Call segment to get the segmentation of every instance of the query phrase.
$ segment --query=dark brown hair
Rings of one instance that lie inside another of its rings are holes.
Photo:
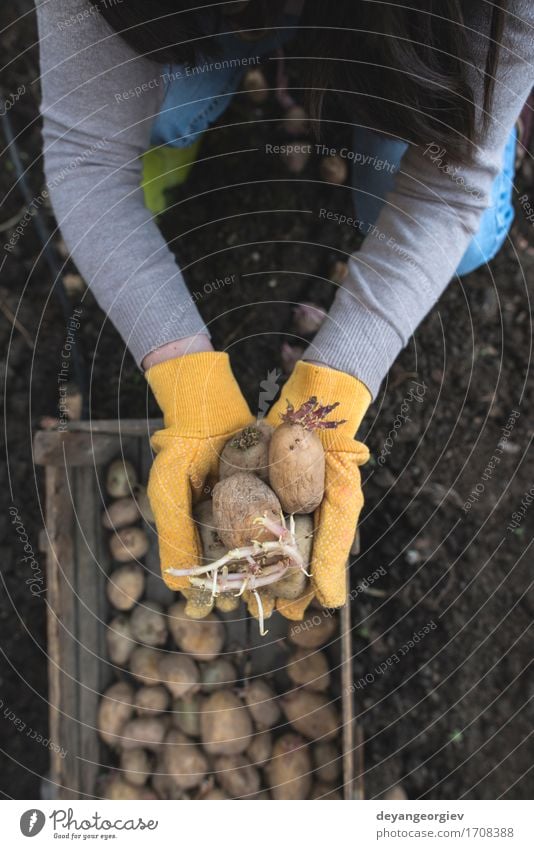
[[[325,98],[337,98],[358,122],[417,144],[439,143],[451,161],[468,161],[479,132],[484,130],[491,108],[499,51],[505,23],[506,0],[494,0],[492,5],[479,0],[410,0],[410,6],[397,0],[307,0],[299,24],[300,35],[287,52],[298,57],[300,83],[308,109],[314,119],[322,116]],[[174,0],[92,0],[105,19],[136,51],[162,62],[193,63],[201,58],[219,55],[214,35],[234,30],[254,36],[256,30],[274,29],[281,25],[285,0],[252,0],[234,14],[225,14],[222,4],[196,3],[194,12],[180,10]],[[477,41],[477,54],[485,56],[484,67],[476,69],[484,76],[483,122],[477,127],[469,73],[475,63],[471,43]],[[466,11],[476,14],[477,32],[468,31],[463,23]]]

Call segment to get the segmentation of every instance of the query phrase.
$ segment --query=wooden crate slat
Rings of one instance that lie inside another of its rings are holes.
[[[109,461],[116,455],[120,453],[120,439],[118,435],[102,433],[89,434],[81,432],[55,431],[40,431],[35,435],[33,444],[34,462],[45,466],[53,465],[65,467],[100,465]]]
[[[47,526],[50,544],[47,569],[48,591],[48,639],[50,699],[50,724],[51,738],[66,754],[52,752],[51,775],[52,782],[56,784],[59,798],[63,798],[65,790],[75,794],[79,785],[77,750],[77,717],[79,709],[78,688],[71,686],[72,677],[77,680],[75,644],[71,636],[76,628],[74,608],[71,595],[74,584],[74,566],[75,562],[74,539],[72,532],[72,505],[66,471],[58,467],[49,467],[46,472],[47,492]]]
[[[113,434],[120,434],[124,436],[138,436],[142,438],[147,436],[163,426],[163,419],[121,419],[119,420],[95,420],[75,421],[67,423],[67,430],[71,431]]]
[[[46,506],[47,564],[47,636],[48,670],[49,724],[50,738],[57,747],[61,746],[63,737],[60,731],[60,718],[58,711],[61,696],[60,677],[61,643],[59,633],[59,623],[56,613],[59,601],[59,570],[54,567],[52,548],[54,544],[56,517],[57,491],[62,471],[50,466],[45,473]],[[61,779],[61,752],[51,750],[50,761],[50,777],[56,788]]]
[[[73,493],[76,506],[75,523],[76,555],[76,596],[73,600],[78,613],[78,630],[77,657],[79,682],[72,682],[81,692],[78,733],[79,776],[81,793],[92,795],[99,770],[98,764],[102,761],[102,750],[95,727],[99,697],[103,683],[103,670],[107,667],[106,658],[102,652],[101,635],[104,630],[107,616],[102,603],[106,576],[109,570],[109,559],[102,550],[101,541],[103,535],[100,520],[102,508],[95,470],[91,467],[76,469]]]
[[[340,625],[341,655],[340,673],[341,683],[342,741],[343,759],[344,799],[356,799],[354,784],[354,751],[355,747],[353,711],[352,706],[352,637],[350,613],[350,607],[347,603],[341,610],[339,615]],[[347,568],[347,594],[350,598],[349,570]]]

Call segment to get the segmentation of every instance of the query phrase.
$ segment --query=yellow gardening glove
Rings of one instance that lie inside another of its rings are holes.
[[[154,433],[151,443],[156,455],[149,477],[148,492],[157,527],[162,574],[166,584],[173,590],[190,587],[188,578],[170,576],[164,571],[169,567],[184,569],[202,563],[202,550],[197,530],[192,519],[192,506],[200,497],[207,486],[213,485],[217,478],[220,452],[231,435],[254,420],[231,371],[228,354],[203,351],[156,364],[147,371],[146,378],[164,415],[164,429]]]
[[[316,430],[326,454],[325,491],[323,501],[314,514],[314,543],[312,553],[312,589],[295,601],[277,600],[277,609],[289,619],[302,619],[305,610],[315,594],[324,607],[337,608],[346,602],[346,566],[363,502],[359,467],[369,459],[369,452],[366,446],[354,440],[354,436],[371,401],[371,395],[363,383],[346,373],[300,361],[282,391],[281,397],[268,414],[267,421],[273,426],[280,424],[280,414],[285,412],[288,400],[296,410],[312,396],[316,396],[320,405],[329,405],[339,401],[339,407],[327,418],[346,421],[334,429]]]

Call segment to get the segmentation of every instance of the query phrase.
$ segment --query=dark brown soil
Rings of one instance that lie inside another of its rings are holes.
[[[364,470],[366,503],[361,524],[362,553],[352,565],[355,703],[365,735],[365,795],[378,796],[401,779],[410,798],[532,798],[531,753],[528,743],[532,725],[531,626],[534,603],[530,567],[533,505],[515,530],[506,530],[534,479],[531,456],[533,397],[531,364],[534,253],[532,231],[519,206],[510,241],[491,265],[450,286],[394,366],[379,398],[366,416],[361,433],[374,457]],[[190,180],[173,197],[177,204],[161,222],[212,332],[215,345],[230,352],[235,372],[251,405],[257,409],[261,381],[280,366],[281,341],[297,342],[291,330],[292,305],[304,299],[328,306],[335,291],[325,276],[331,258],[358,247],[354,231],[319,220],[320,207],[352,212],[351,189],[320,184],[315,159],[301,177],[290,179],[277,159],[261,151],[276,125],[276,103],[257,113],[237,99],[219,129],[208,134]],[[8,508],[16,507],[41,569],[38,536],[43,523],[43,476],[32,464],[31,438],[43,416],[56,416],[59,353],[64,337],[64,316],[52,292],[53,278],[41,254],[35,226],[29,225],[12,255],[1,254],[2,304],[17,315],[18,327],[4,314],[0,316],[0,336],[4,349],[7,479],[1,493],[2,597],[0,607],[0,745],[4,756],[0,787],[7,798],[38,797],[49,753],[29,737],[28,728],[47,735],[45,597],[33,596],[26,581],[31,576]],[[141,375],[89,293],[84,299],[78,343],[90,370],[90,414],[96,418],[156,414]],[[42,187],[36,86],[31,86],[10,114],[24,151],[32,189],[37,195]],[[5,222],[24,205],[7,155],[2,156],[0,175],[2,194],[9,191],[1,216]],[[36,76],[37,58],[33,50],[11,65],[3,86],[11,91]],[[34,21],[29,17],[8,31],[6,49],[15,58],[34,40]],[[517,175],[517,194],[534,194],[533,170],[528,161]],[[395,431],[395,420],[408,397],[410,419]],[[381,576],[364,590],[357,589],[359,583],[378,569]],[[236,274],[233,285],[216,288],[209,283]],[[13,9],[1,9],[0,27],[14,18]],[[413,399],[414,381],[424,385],[421,403]],[[325,137],[335,145],[340,135],[325,126]],[[396,433],[388,455],[382,454],[391,429]],[[50,209],[43,210],[49,229],[56,228]],[[477,486],[479,493],[467,511],[463,506]],[[515,410],[511,434],[502,433]],[[490,474],[484,472],[495,455],[499,458]]]

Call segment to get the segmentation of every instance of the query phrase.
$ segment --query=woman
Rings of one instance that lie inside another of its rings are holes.
[[[345,565],[362,503],[359,468],[369,454],[353,437],[388,368],[451,279],[491,259],[504,241],[512,219],[511,198],[516,121],[532,87],[532,4],[524,0],[497,3],[419,0],[410,5],[362,0],[334,3],[253,0],[247,3],[198,4],[193,11],[177,9],[174,1],[112,0],[45,0],[37,3],[40,38],[46,175],[59,225],[81,271],[143,370],[164,414],[164,429],[154,436],[155,460],[148,486],[158,528],[162,568],[187,566],[199,559],[197,536],[191,521],[191,505],[217,467],[218,454],[230,434],[254,419],[230,370],[227,354],[213,351],[208,332],[145,203],[141,183],[142,155],[152,146],[166,162],[184,153],[225,109],[251,56],[270,56],[283,45],[289,54],[298,32],[302,83],[317,127],[325,98],[354,129],[353,147],[365,162],[388,160],[392,169],[354,167],[358,214],[367,235],[321,329],[284,388],[283,396],[296,406],[315,394],[323,404],[339,401],[343,427],[321,432],[327,458],[326,496],[314,519],[313,587],[321,603],[335,608],[345,602]],[[310,594],[282,609],[289,618],[301,618]],[[267,418],[276,423],[282,402],[277,402]],[[179,589],[180,578],[167,583]]]

